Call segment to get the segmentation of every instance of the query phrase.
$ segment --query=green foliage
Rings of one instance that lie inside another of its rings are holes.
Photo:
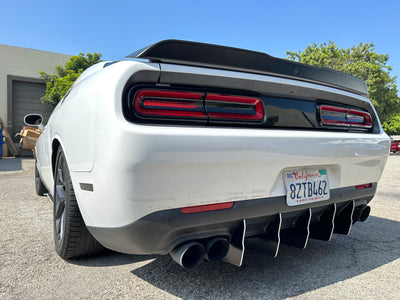
[[[389,59],[389,55],[380,54],[376,54],[374,44],[365,44],[361,43],[357,46],[347,49],[341,49],[331,41],[320,45],[314,44],[310,45],[303,51],[295,52],[287,51],[288,59],[311,65],[335,69],[363,79],[368,85],[369,98],[375,106],[381,121],[385,124],[391,124],[392,117],[400,113],[400,100],[398,93],[396,82],[396,77],[390,77],[391,66],[387,65]],[[400,133],[400,130],[396,132]]]
[[[58,65],[56,67],[57,74],[52,74],[50,75],[42,71],[39,72],[42,79],[46,80],[46,91],[45,95],[41,99],[42,103],[49,105],[56,106],[58,103],[68,91],[72,85],[82,72],[91,66],[101,61],[101,54],[97,53],[92,54],[88,53],[85,58],[84,53],[80,53],[78,56],[74,56],[66,63],[65,68]]]
[[[400,114],[395,114],[397,115],[394,115],[389,118],[382,124],[383,128],[387,134],[392,135],[400,135]]]

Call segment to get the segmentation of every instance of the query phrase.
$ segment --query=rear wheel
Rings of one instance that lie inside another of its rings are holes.
[[[92,236],[87,229],[82,218],[76,199],[67,163],[63,151],[59,148],[56,159],[54,178],[54,196],[53,219],[55,249],[59,256],[65,259],[70,258],[91,255],[101,252],[103,248]]]
[[[37,168],[37,164],[35,162],[35,188],[37,195],[42,196],[43,196],[48,192],[42,181],[40,177],[40,175]]]

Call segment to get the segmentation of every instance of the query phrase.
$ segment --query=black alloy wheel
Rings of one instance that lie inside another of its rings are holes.
[[[63,151],[59,147],[57,154],[54,175],[54,195],[53,218],[55,249],[59,256],[65,259],[68,258],[86,256],[98,253],[103,250],[103,246],[97,242],[89,232],[86,227],[79,209],[75,195],[66,159]]]

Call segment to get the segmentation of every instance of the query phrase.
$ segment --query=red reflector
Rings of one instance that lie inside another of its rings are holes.
[[[234,202],[227,202],[225,203],[221,203],[205,205],[196,206],[181,208],[181,212],[185,214],[195,213],[213,211],[227,209],[232,208],[234,204]]]
[[[366,189],[372,187],[372,183],[368,183],[368,184],[357,185],[354,187],[358,190]]]
[[[250,120],[261,121],[264,117],[264,107],[263,102],[259,99],[254,97],[236,96],[216,94],[207,94],[205,102],[206,108],[210,118],[223,119]]]
[[[323,125],[330,125],[347,127],[372,128],[372,120],[371,115],[367,112],[359,110],[333,106],[321,105],[320,108],[320,118]]]
[[[204,110],[203,101],[203,94],[194,92],[169,91],[163,90],[140,90],[135,94],[134,105],[135,109],[139,114],[161,116],[184,117],[207,118]]]

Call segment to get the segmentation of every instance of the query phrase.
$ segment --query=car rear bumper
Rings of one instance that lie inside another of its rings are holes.
[[[385,134],[371,134],[305,131],[214,128],[195,128],[167,126],[146,126],[122,123],[119,136],[106,135],[108,140],[98,144],[93,172],[71,172],[72,179],[84,220],[88,226],[115,228],[126,226],[152,213],[176,208],[224,202],[266,198],[287,195],[283,180],[283,172],[288,169],[308,167],[327,168],[330,188],[335,189],[379,181],[389,152],[389,140]],[[87,191],[80,188],[81,183],[93,183],[93,191]]]
[[[351,225],[358,220],[357,211],[366,206],[376,192],[376,183],[369,188],[360,191],[353,187],[348,187],[331,190],[331,198],[326,201],[300,206],[290,207],[286,205],[286,197],[282,196],[235,202],[234,207],[225,210],[187,214],[183,214],[180,209],[172,209],[155,212],[143,217],[136,221],[125,226],[114,228],[105,228],[89,226],[88,228],[95,238],[106,247],[116,251],[132,254],[167,254],[178,245],[193,240],[199,241],[214,237],[224,237],[230,242],[244,219],[246,223],[245,235],[247,239],[265,234],[270,224],[274,222],[278,216],[281,220],[277,234],[283,242],[293,229],[296,239],[303,240],[299,242],[305,247],[309,237],[313,238],[329,240],[333,233],[349,234]],[[309,211],[311,215],[309,221],[303,225],[299,225],[301,220]],[[296,241],[293,237],[288,242]],[[330,216],[326,220],[328,212]]]
[[[362,184],[378,182],[387,159],[390,145],[388,137],[384,134],[347,133],[292,130],[270,130],[136,125],[121,121],[110,128],[110,133],[103,132],[104,140],[97,138],[94,167],[91,172],[70,172],[79,204],[86,225],[94,227],[118,228],[125,226],[155,212],[184,207],[234,201],[237,202],[254,199],[264,199],[287,195],[283,179],[284,170],[313,167],[326,169],[331,190]],[[93,191],[82,190],[81,183],[93,184]]]

